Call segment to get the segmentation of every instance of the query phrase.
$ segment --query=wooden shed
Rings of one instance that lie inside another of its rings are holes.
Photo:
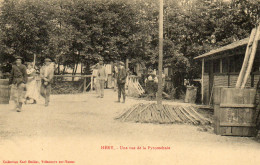
[[[220,48],[213,50],[209,52],[196,57],[194,58],[202,61],[201,86],[201,99],[203,104],[209,104],[210,98],[212,97],[213,87],[220,86],[224,86],[235,87],[238,78],[243,62],[249,38],[244,39],[240,40]],[[253,66],[250,76],[247,82],[246,87],[255,87],[259,81],[260,75],[260,42],[258,42],[258,45]]]

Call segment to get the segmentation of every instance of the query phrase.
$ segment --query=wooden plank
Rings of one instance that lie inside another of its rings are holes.
[[[193,118],[195,119],[193,120],[204,123],[205,122],[201,121],[197,116],[196,118],[196,115],[191,112],[192,110],[190,108],[186,107],[182,107],[189,115],[190,116]]]
[[[250,93],[249,91],[250,95],[250,103],[255,104],[256,98],[256,89],[249,89]],[[248,89],[247,88],[247,90],[248,90]]]
[[[180,110],[185,116],[188,120],[189,121],[193,123],[194,124],[198,124],[198,121],[197,120],[192,118],[192,116],[182,107],[180,107]]]
[[[249,129],[248,128],[240,127],[231,127],[232,129],[232,136],[246,136],[243,134],[247,132],[244,131]]]
[[[86,86],[86,90],[85,91],[90,87],[91,83],[90,83]]]
[[[84,78],[83,87],[83,92],[86,92],[86,77]]]
[[[246,104],[251,104],[251,102],[250,99],[251,101],[250,96],[250,92],[246,90],[243,90],[243,103]]]
[[[82,83],[78,89],[79,92],[83,87],[84,84]]]
[[[184,118],[184,115],[180,112],[179,107],[174,107],[174,110],[179,118],[180,118],[182,122],[187,122],[184,120],[187,120],[185,116]]]
[[[84,77],[88,78],[87,77],[89,78],[93,75],[54,75],[54,77],[77,77],[86,78]]]
[[[221,93],[221,89],[222,87],[215,86],[214,89],[213,100],[214,106],[216,104],[220,104]]]
[[[219,122],[220,124],[219,119],[216,118],[214,122],[215,122],[214,125],[214,131],[218,136],[220,133],[220,126]]]
[[[229,102],[227,101],[229,97],[229,93],[227,93],[227,89],[229,88],[222,88],[221,93],[221,99],[220,103],[225,103]]]
[[[94,77],[95,76],[91,75],[91,89],[89,90],[93,91],[94,85]]]
[[[172,108],[169,106],[167,106],[168,111],[171,115],[171,116],[175,117],[173,118],[179,122],[182,122],[182,120],[178,115],[175,109],[177,107],[172,107]]]
[[[214,132],[217,134],[219,134],[219,123],[220,111],[219,113],[220,109],[220,106],[218,105],[214,105],[214,117],[213,115],[214,122],[213,120],[214,128]]]
[[[257,105],[253,104],[229,104],[225,103],[227,104],[220,104],[220,107],[223,108],[253,108]]]
[[[244,90],[239,89],[235,89],[235,87],[232,92],[233,97],[232,95],[233,98],[232,101],[233,99],[233,103],[243,104],[244,102],[243,93],[244,95]]]
[[[231,127],[220,127],[220,135],[232,135],[232,131]]]
[[[223,126],[228,126],[232,127],[230,126],[243,127],[254,127],[257,125],[253,123],[232,123],[224,122],[220,122],[220,124],[218,125]]]
[[[208,123],[212,123],[210,121],[198,113],[193,106],[190,106],[191,112],[195,114],[199,119],[200,117],[200,120],[203,120]]]
[[[241,86],[242,89],[246,87],[245,86],[247,82],[249,76],[251,72],[253,64],[255,57],[256,52],[258,44],[258,40],[260,32],[260,26],[258,25],[257,24],[256,31],[256,32],[253,44],[251,49],[252,49],[250,53],[250,57],[248,63],[248,64],[245,75],[244,74],[243,80]]]
[[[204,71],[205,67],[204,69],[205,65],[205,60],[203,57],[202,62],[202,69],[201,82],[201,102],[204,103]]]
[[[251,32],[249,40],[246,51],[242,67],[240,71],[240,72],[236,85],[237,88],[241,87],[242,82],[246,72],[246,69],[248,65],[250,54],[250,50],[252,43],[254,39],[254,37],[256,33],[256,28],[253,28]]]

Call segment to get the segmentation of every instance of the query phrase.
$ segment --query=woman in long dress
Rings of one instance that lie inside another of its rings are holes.
[[[32,63],[29,63],[27,67],[28,81],[26,85],[26,90],[27,88],[26,95],[26,103],[30,103],[35,104],[37,103],[37,99],[39,98],[39,91],[36,79],[36,71],[33,67]]]

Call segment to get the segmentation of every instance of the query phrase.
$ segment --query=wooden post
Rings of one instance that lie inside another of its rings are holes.
[[[93,75],[91,75],[91,91],[93,91]]]
[[[223,73],[223,59],[220,59],[220,73]]]
[[[127,57],[126,62],[126,70],[128,70],[129,66],[129,59]]]
[[[84,81],[83,84],[84,82],[83,87],[83,93],[87,92],[86,91],[86,77],[84,77]]]
[[[34,54],[33,67],[34,69],[36,62],[36,54]]]
[[[162,104],[162,73],[163,57],[163,0],[160,0],[159,18],[159,56],[158,69],[159,73],[158,84],[157,101],[157,104],[160,105]]]
[[[205,60],[203,57],[202,62],[202,71],[201,75],[202,73],[201,78],[201,101],[203,105],[204,102],[204,73],[205,69],[204,71],[205,67]]]

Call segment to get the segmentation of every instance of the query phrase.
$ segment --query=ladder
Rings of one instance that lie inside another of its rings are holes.
[[[256,51],[257,49],[259,36],[260,32],[260,29],[259,22],[254,29],[252,29],[251,33],[247,47],[243,63],[238,79],[236,84],[236,88],[239,88],[244,89],[246,85],[247,81],[252,69],[253,64],[255,57]]]
[[[145,93],[144,89],[142,87],[138,81],[138,80],[133,78],[129,78],[128,83],[128,94],[131,96],[139,96]]]

